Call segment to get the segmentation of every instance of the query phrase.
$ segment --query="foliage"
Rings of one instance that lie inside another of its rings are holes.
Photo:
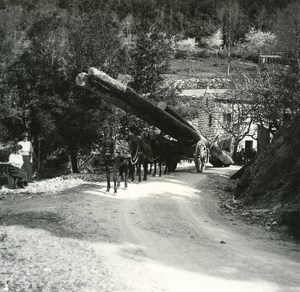
[[[173,93],[172,88],[166,87],[164,84],[164,80],[162,74],[168,70],[170,61],[174,52],[173,50],[174,46],[173,39],[159,29],[159,23],[153,25],[146,20],[138,24],[136,30],[136,39],[135,46],[128,52],[131,59],[131,65],[129,69],[129,73],[133,79],[129,84],[134,90],[152,102],[158,102],[162,100],[169,100]],[[133,117],[126,114],[121,118],[121,122],[124,127],[128,127],[133,133],[138,133],[146,126],[144,122],[138,121]]]
[[[219,49],[223,44],[222,33],[221,29],[219,29],[210,36],[204,39],[204,43],[206,43],[209,48],[214,49]]]
[[[42,13],[28,30],[28,37],[30,41],[30,47],[8,69],[8,77],[7,81],[10,87],[10,95],[14,98],[20,117],[23,121],[25,129],[29,129],[35,140],[42,139],[44,146],[42,156],[46,157],[46,153],[50,153],[58,147],[64,146],[69,152],[75,161],[79,149],[89,149],[92,142],[96,139],[106,115],[110,110],[101,101],[85,91],[75,87],[75,76],[81,71],[88,67],[96,64],[101,66],[113,75],[117,75],[118,68],[112,66],[118,53],[114,48],[118,48],[116,29],[110,19],[105,18],[98,14],[91,15],[89,23],[84,21],[85,16],[73,16],[69,18],[65,15],[46,11]],[[103,29],[94,30],[95,26]],[[76,169],[76,161],[72,170]]]
[[[217,31],[210,36],[206,38],[203,39],[203,43],[205,43],[211,51],[212,50],[218,57],[218,53],[221,48],[221,47],[223,44],[223,38],[221,29],[218,29]]]
[[[245,96],[241,95],[237,87],[230,92],[230,97],[224,100],[224,103],[220,104],[220,112],[221,114],[219,118],[218,123],[233,139],[233,159],[235,160],[239,144],[246,136],[250,136],[254,137],[255,132],[254,121],[251,114],[255,109],[256,105],[251,102],[245,98]]]
[[[141,94],[151,94],[150,98],[153,100],[158,100],[158,92],[163,83],[163,79],[162,74],[166,72],[169,67],[170,60],[173,54],[173,46],[172,39],[165,33],[161,32],[158,25],[152,25],[147,22],[142,22],[137,29],[137,35],[136,46],[130,53],[132,61],[132,65],[130,69],[130,73],[134,80],[130,84],[132,88]]]
[[[258,73],[251,76],[243,75],[242,80],[240,80],[239,93],[246,99],[253,104],[253,109],[251,113],[253,120],[263,126],[266,126],[270,132],[275,133],[286,123],[287,123],[293,119],[299,111],[300,107],[299,92],[300,94],[300,84],[298,74],[293,68],[280,65],[270,65],[261,68]]]
[[[192,54],[196,49],[197,45],[195,38],[187,38],[189,39],[185,39],[177,41],[176,44],[177,55],[184,56],[184,55],[188,58],[186,59],[190,59],[190,58]]]
[[[297,66],[299,71],[300,67],[300,4],[297,0],[288,5],[282,12],[278,12],[277,17],[277,21],[274,25],[274,29],[278,37],[279,43],[279,47],[290,54],[292,60],[292,64]]]
[[[276,35],[270,32],[265,32],[251,28],[249,32],[245,34],[245,41],[239,44],[235,50],[235,53],[240,56],[244,59],[249,56],[257,56],[262,52],[269,52],[273,50],[273,49],[276,45]]]

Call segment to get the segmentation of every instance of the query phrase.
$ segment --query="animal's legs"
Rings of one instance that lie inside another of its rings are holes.
[[[113,176],[114,186],[114,193],[116,194],[117,192],[118,182],[119,184],[118,179],[118,170],[116,166],[114,166]]]
[[[138,182],[141,182],[141,162],[139,161],[136,163],[138,163],[137,166]]]
[[[147,180],[148,168],[148,163],[146,162],[144,162],[143,165],[144,174],[143,179],[145,182]]]
[[[128,179],[128,166],[125,166],[124,171],[124,188],[127,189],[128,185],[127,181]]]
[[[109,166],[106,166],[106,173],[107,183],[107,187],[106,192],[109,192],[110,190],[110,170]]]
[[[156,175],[156,170],[157,162],[155,161],[153,165],[153,169],[154,168],[152,176],[155,177]]]
[[[161,178],[162,174],[162,163],[160,159],[158,163],[159,167],[159,175]]]

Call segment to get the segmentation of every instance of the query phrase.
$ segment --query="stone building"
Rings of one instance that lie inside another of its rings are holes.
[[[230,128],[233,124],[234,118],[233,102],[227,102],[231,99],[229,90],[222,88],[213,84],[213,88],[207,85],[206,89],[183,89],[180,95],[183,96],[187,96],[195,98],[199,100],[197,121],[194,121],[194,125],[196,124],[198,129],[201,134],[218,145],[221,149],[233,154],[234,146],[232,135],[223,128]],[[246,135],[244,139],[239,143],[237,150],[239,152],[245,151],[249,153],[255,153],[258,149],[258,145],[259,133],[263,133],[264,137],[266,133],[261,127],[259,132],[257,125],[253,124],[250,128],[249,135]],[[246,131],[249,124],[247,120],[245,120],[244,124],[246,133]],[[264,142],[267,143],[268,136],[263,138],[265,138]],[[222,85],[226,84],[223,80]],[[241,125],[242,129],[243,125]]]

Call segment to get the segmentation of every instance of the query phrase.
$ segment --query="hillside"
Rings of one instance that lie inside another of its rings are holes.
[[[281,225],[287,225],[292,233],[296,236],[300,237],[300,149],[300,115],[298,115],[293,124],[286,128],[281,130],[273,139],[271,144],[265,150],[261,152],[255,160],[246,168],[244,173],[238,183],[236,191],[236,197],[243,200],[244,204],[265,208],[272,209],[276,218]]]
[[[202,57],[204,58],[184,59],[175,59],[171,61],[170,67],[168,71],[165,75],[168,79],[173,80],[195,78],[203,79],[216,77],[225,78],[227,77],[227,66],[228,64],[227,59],[222,58],[210,57]],[[239,74],[241,70],[243,71],[247,71],[251,70],[257,66],[255,63],[247,61],[241,61],[237,59],[233,59],[231,62],[231,76],[235,74]]]

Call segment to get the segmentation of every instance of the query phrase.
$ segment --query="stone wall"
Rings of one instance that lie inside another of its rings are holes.
[[[168,83],[172,82],[177,88],[181,90],[186,89],[205,89],[208,87],[212,89],[226,89],[230,87],[231,83],[230,79],[226,78],[214,77],[216,78],[209,78],[201,79],[197,78],[181,79],[174,81],[169,81]]]
[[[216,98],[220,99],[220,97],[213,94],[207,94],[199,99],[198,118],[198,129],[201,134],[211,140],[215,139],[217,135],[222,139],[225,135],[227,137],[226,132],[221,128],[220,122],[223,122],[223,112],[220,107],[221,106],[219,101],[215,101]]]

